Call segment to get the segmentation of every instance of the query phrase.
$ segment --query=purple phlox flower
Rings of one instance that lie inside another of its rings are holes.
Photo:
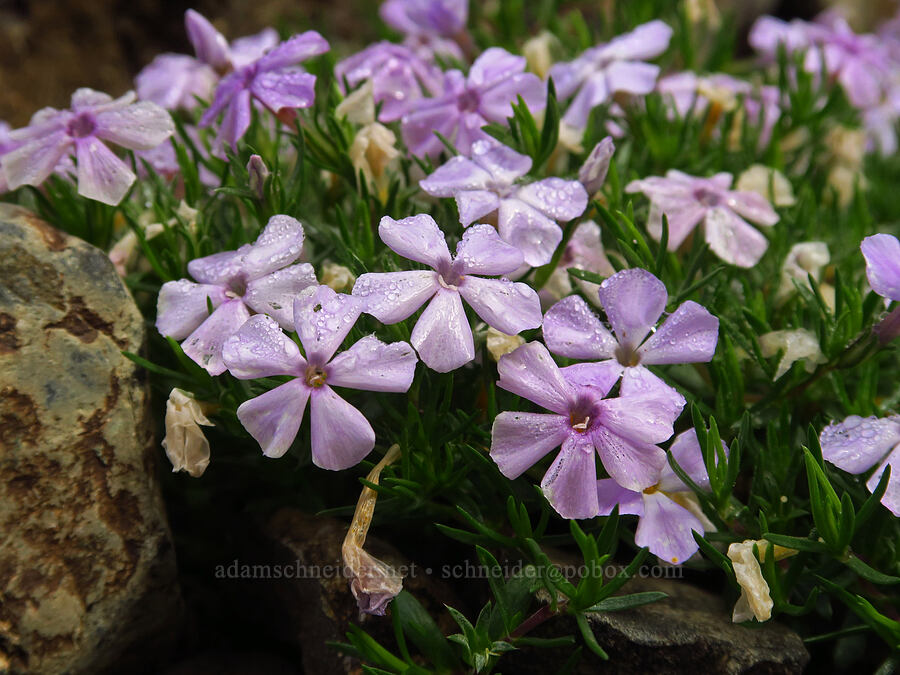
[[[628,193],[642,192],[651,199],[647,230],[657,240],[661,238],[663,213],[668,217],[668,250],[675,251],[699,223],[703,221],[705,239],[711,250],[724,261],[742,267],[753,267],[768,248],[767,238],[748,224],[747,220],[768,228],[778,222],[779,218],[771,204],[762,196],[753,192],[742,192],[730,190],[733,178],[730,173],[719,173],[707,178],[694,177],[676,170],[669,170],[665,177],[650,177],[630,182],[625,188]]]
[[[328,51],[330,46],[321,35],[313,30],[289,38],[259,58],[236,69],[222,79],[216,89],[212,105],[204,112],[199,125],[207,128],[225,111],[220,132],[220,139],[235,148],[237,142],[248,129],[251,119],[251,100],[256,100],[277,116],[284,111],[310,107],[314,101],[315,76],[302,70],[296,64]]]
[[[824,70],[828,76],[841,84],[852,104],[860,108],[868,108],[879,103],[895,69],[891,64],[890,55],[883,42],[875,35],[854,33],[845,19],[835,12],[824,12],[812,23],[795,20],[788,23],[769,17],[763,17],[754,24],[749,35],[749,44],[772,60],[776,55],[779,45],[783,44],[788,52],[805,50],[803,67],[808,72],[815,75]]]
[[[197,12],[189,9],[185,14],[185,25],[188,36],[195,50],[196,58],[187,55],[167,53],[159,55],[136,76],[135,83],[140,99],[152,101],[167,109],[193,109],[197,104],[197,98],[209,99],[220,76],[224,75],[257,59],[278,43],[278,35],[274,29],[268,28],[255,35],[235,40],[230,46],[221,33],[215,29],[209,21]]]
[[[544,345],[532,341],[503,356],[498,363],[499,386],[549,410],[552,414],[504,411],[493,422],[490,455],[504,475],[514,480],[556,447],[563,447],[542,479],[541,488],[554,509],[564,518],[590,518],[600,514],[594,451],[598,453],[604,468],[619,484],[634,490],[642,490],[655,484],[666,461],[665,452],[656,445],[672,436],[672,424],[680,411],[673,412],[668,401],[652,388],[620,394],[618,398],[604,398],[616,382],[616,376],[597,364],[581,364],[560,369]]]
[[[505,124],[507,118],[513,116],[512,105],[520,95],[533,113],[542,110],[546,103],[545,86],[535,74],[525,72],[526,62],[524,57],[513,55],[501,48],[493,47],[483,52],[470,68],[468,77],[458,70],[450,70],[445,73],[441,96],[423,99],[402,119],[402,131],[405,144],[411,153],[419,157],[437,157],[445,148],[434,132],[438,132],[454,144],[459,153],[468,154],[474,142],[479,139],[492,139],[481,128],[490,122]]]
[[[641,547],[648,547],[651,553],[670,564],[680,564],[690,558],[699,548],[692,534],[693,530],[702,536],[707,529],[714,529],[699,507],[692,492],[675,473],[667,462],[659,472],[659,480],[654,485],[639,491],[623,488],[612,479],[603,479],[596,481],[601,515],[609,515],[615,506],[619,506],[619,513],[640,516],[634,542]],[[675,437],[669,452],[678,464],[698,486],[709,491],[709,478],[695,430],[691,429]],[[728,449],[723,442],[723,449],[727,455]]]
[[[874,492],[886,467],[891,466],[891,473],[886,490],[880,501],[896,516],[900,516],[900,416],[896,415],[880,419],[873,416],[865,418],[852,414],[840,423],[832,423],[821,432],[820,437],[823,458],[848,473],[859,474],[879,465],[865,484],[870,492]]]
[[[588,195],[581,183],[554,177],[526,184],[515,183],[530,170],[532,163],[530,158],[492,140],[479,140],[472,144],[470,158],[461,156],[453,157],[420,183],[420,187],[432,196],[455,197],[458,207],[461,224],[465,227],[497,211],[498,230],[502,239],[520,250],[526,263],[533,267],[548,263],[562,238],[562,230],[556,221],[569,221],[581,215],[587,205]]]
[[[162,335],[181,341],[184,352],[212,375],[222,374],[226,368],[222,358],[222,345],[250,316],[251,311],[270,315],[285,329],[293,329],[292,302],[297,293],[306,288],[317,284],[313,267],[306,263],[292,265],[300,256],[304,238],[303,228],[300,222],[286,215],[272,216],[255,243],[243,245],[235,251],[228,251],[193,260],[188,264],[188,271],[197,283],[185,279],[167,282],[162,286],[158,297],[156,327]],[[208,313],[208,302],[215,310]]]
[[[584,129],[592,109],[608,101],[619,92],[636,95],[646,95],[653,90],[660,70],[658,66],[643,62],[661,55],[667,48],[672,35],[672,29],[662,21],[655,20],[639,26],[630,32],[619,36],[607,43],[590,48],[571,62],[554,64],[548,75],[553,79],[559,99],[564,100],[576,94],[562,120],[576,129]]]
[[[336,351],[354,325],[361,312],[362,302],[351,296],[337,293],[326,285],[306,288],[293,302],[293,320],[304,354],[271,317],[260,315],[251,318],[223,344],[223,357],[230,372],[241,380],[283,375],[294,376],[292,380],[242,404],[237,410],[237,416],[245,428],[259,443],[266,457],[281,457],[297,435],[308,400],[310,404],[312,461],[315,465],[328,470],[340,470],[356,465],[374,448],[375,432],[362,413],[338,395],[332,386],[377,392],[406,392],[413,380],[417,358],[411,346],[404,342],[387,344],[370,335],[361,339],[348,349],[335,356]]]
[[[861,249],[866,261],[866,273],[870,285],[875,292],[890,301],[900,302],[900,241],[894,236],[882,233],[866,237],[862,242]],[[895,307],[874,329],[883,345],[900,335],[900,307]]]
[[[658,91],[665,97],[671,100],[678,115],[685,118],[690,112],[699,115],[708,113],[711,103],[716,103],[721,110],[731,110],[741,103],[741,110],[751,125],[760,124],[760,146],[768,145],[774,127],[781,115],[781,109],[779,103],[780,93],[778,88],[770,85],[756,86],[749,82],[724,74],[715,74],[700,76],[690,70],[662,77],[657,84]]]
[[[435,53],[443,54],[462,61],[464,57],[459,45],[453,40],[465,31],[468,18],[468,0],[388,0],[381,5],[379,12],[382,20],[392,28],[405,35],[407,44],[415,48],[426,58]]]
[[[148,150],[162,143],[173,134],[174,126],[170,116],[164,109],[149,101],[136,102],[133,91],[115,100],[103,93],[83,88],[73,93],[71,110],[43,109],[34,116],[29,126],[9,132],[9,140],[19,145],[0,157],[0,166],[10,190],[25,185],[38,186],[55,170],[59,163],[73,151],[77,161],[78,193],[85,197],[113,205],[119,204],[137,177],[126,164],[111,151],[103,140],[133,150]]]
[[[579,171],[578,178],[589,196],[596,194],[604,184],[612,157],[615,151],[615,146],[611,136],[607,136],[596,144]]]
[[[408,47],[387,42],[378,42],[339,62],[335,67],[335,74],[339,87],[344,88],[344,81],[353,88],[368,80],[372,81],[374,102],[382,104],[378,119],[384,123],[398,120],[410,110],[412,104],[425,96],[436,96],[442,92],[443,74],[436,66],[420,58]]]
[[[615,270],[606,255],[603,247],[600,228],[593,220],[579,223],[566,245],[557,267],[539,293],[543,306],[549,306],[572,293],[573,288],[567,270],[572,269],[584,270],[608,277],[614,274]],[[590,301],[597,304],[600,285],[580,279],[575,279],[577,286]]]
[[[718,319],[702,306],[692,301],[685,301],[656,328],[668,300],[668,294],[662,282],[646,270],[634,268],[620,271],[599,284],[598,297],[612,328],[610,332],[581,296],[570,296],[555,304],[545,315],[542,328],[545,342],[553,353],[572,359],[598,361],[593,365],[614,380],[622,377],[621,391],[626,394],[647,390],[655,391],[658,398],[667,400],[671,410],[680,412],[685,402],[682,396],[645,367],[651,365],[708,362],[714,355],[718,334]]]
[[[502,275],[515,270],[522,262],[521,253],[514,247],[504,243],[490,225],[478,225],[467,229],[457,247],[455,256],[451,257],[443,233],[430,215],[421,214],[398,221],[384,216],[379,224],[379,234],[383,242],[397,254],[428,266],[431,270],[364,274],[356,281],[352,294],[365,302],[364,311],[386,324],[396,323],[407,318],[428,301],[427,306],[417,321],[411,335],[411,342],[423,362],[434,371],[449,372],[473,360],[475,355],[473,335],[463,307],[464,299],[485,323],[506,334],[513,335],[523,330],[537,328],[541,322],[540,304],[536,292],[525,283],[516,283],[504,278],[489,279],[474,275]]]

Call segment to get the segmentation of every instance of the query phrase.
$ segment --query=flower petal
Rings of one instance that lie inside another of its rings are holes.
[[[545,343],[553,353],[569,358],[589,360],[598,360],[614,358],[618,343],[611,333],[605,328],[583,298],[573,295],[565,298],[553,305],[544,316],[542,329]]]
[[[649,365],[684,363],[707,362],[711,360],[716,349],[719,320],[702,306],[692,301],[687,301],[668,317],[656,331],[638,350],[641,363]]]
[[[387,392],[406,392],[412,383],[418,359],[412,347],[406,342],[385,343],[371,335],[362,338],[348,349],[334,357],[327,367],[327,380],[330,385],[370,391]]]
[[[283,456],[293,442],[300,428],[307,401],[310,395],[310,389],[298,378],[243,403],[237,410],[237,417],[248,432],[260,445],[265,456],[275,458]]]
[[[424,271],[395,272],[387,273],[367,273],[360,276],[355,283],[352,292],[353,296],[359,298],[364,302],[363,311],[375,317],[384,324],[396,323],[409,317],[439,290],[435,271]]]
[[[293,319],[293,300],[303,290],[318,283],[312,266],[306,262],[286,267],[249,282],[243,298],[245,303],[256,312],[270,315],[286,330],[294,330]]]
[[[185,13],[185,28],[189,39],[194,49],[197,59],[219,70],[227,68],[230,64],[228,43],[224,36],[203,16],[198,12],[189,8]]]
[[[886,507],[896,516],[900,517],[900,445],[899,443],[867,481],[866,485],[870,492],[874,492],[877,487],[880,480],[885,469],[889,466],[891,467],[891,474],[889,479],[887,488],[881,500],[882,504]]]
[[[498,217],[500,237],[522,251],[525,262],[534,267],[549,263],[562,238],[562,229],[552,220],[521,200],[515,198],[501,199]]]
[[[646,270],[636,268],[623,270],[606,279],[600,286],[599,298],[619,343],[628,350],[635,350],[655,325],[662,313],[668,300],[668,295],[664,284],[657,278]]]
[[[705,220],[705,238],[712,251],[725,262],[747,268],[752,267],[758,263],[768,247],[768,239],[729,209],[721,208],[714,208],[708,211]]]
[[[772,226],[778,222],[779,216],[768,200],[763,196],[755,192],[732,191],[728,193],[727,206],[740,216],[761,226]]]
[[[605,72],[593,72],[586,80],[579,90],[563,117],[563,122],[576,129],[580,130],[586,128],[592,109],[606,102],[610,97],[610,92],[607,85]]]
[[[531,169],[532,161],[530,157],[521,154],[506,146],[492,139],[479,141],[472,144],[471,155],[472,161],[487,171],[492,178],[492,186],[508,186],[513,184],[515,180],[525,175]]]
[[[235,333],[224,342],[222,353],[223,360],[230,373],[238,379],[252,379],[284,375],[302,375],[307,364],[300,354],[299,348],[282,330],[278,323],[272,318],[263,314],[258,314],[248,319]]]
[[[328,43],[317,31],[310,30],[298,35],[295,35],[269,51],[259,59],[257,63],[260,71],[267,71],[284,68],[306,60],[314,56],[327,52],[330,48]]]
[[[156,326],[160,334],[181,341],[192,333],[209,316],[208,299],[214,308],[219,306],[227,299],[223,288],[215,285],[196,284],[186,279],[167,282],[161,287],[157,302],[157,313]]]
[[[673,31],[671,27],[661,20],[654,20],[638,26],[631,31],[615,38],[603,48],[603,54],[606,58],[622,60],[626,59],[643,60],[655,58],[665,52],[668,47]]]
[[[483,52],[472,65],[469,71],[467,82],[470,87],[482,89],[496,85],[524,72],[526,67],[526,58],[514,55],[499,47],[491,47]]]
[[[612,94],[620,92],[635,95],[646,95],[654,90],[660,70],[658,66],[637,61],[614,61],[605,70],[607,87]]]
[[[678,435],[669,448],[669,452],[677,463],[697,486],[705,490],[710,490],[710,480],[695,429],[690,429]],[[659,484],[659,489],[668,492],[688,491],[689,489],[675,473],[670,464],[663,468]],[[723,451],[728,455],[728,447],[722,442]]]
[[[591,518],[599,514],[595,457],[593,445],[588,436],[576,433],[569,436],[564,442],[561,450],[542,480],[541,489],[552,506],[562,517],[572,519],[582,519]]]
[[[672,564],[680,564],[692,556],[699,548],[691,532],[705,533],[703,525],[693,514],[659,491],[643,494],[644,513],[639,522],[635,535],[635,542],[638,546],[646,547],[661,559]]]
[[[606,516],[610,514],[615,506],[619,506],[619,514],[644,515],[644,504],[641,492],[633,491],[622,487],[612,479],[602,479],[597,481],[597,487],[599,507],[599,515]]]
[[[400,256],[413,260],[437,269],[450,264],[451,259],[444,235],[432,217],[426,214],[420,214],[397,221],[387,215],[382,218],[379,225],[379,235],[384,243]]]
[[[268,221],[265,227],[255,242],[245,251],[243,261],[243,269],[252,280],[258,278],[287,266],[297,260],[301,253],[305,236],[302,224],[295,218],[285,215],[273,215]]]
[[[459,293],[486,324],[509,335],[514,335],[524,330],[540,327],[542,318],[539,298],[536,292],[525,283],[513,282],[507,279],[485,279],[473,276],[466,276],[459,287]]]
[[[576,386],[581,394],[587,389],[593,398],[600,399],[606,396],[622,375],[623,371],[629,371],[614,360],[607,360],[599,362],[574,364],[559,369],[565,380],[570,384]]]
[[[569,435],[569,424],[567,418],[561,415],[505,411],[497,415],[493,423],[490,455],[504,476],[514,480],[536,463],[548,453],[563,443]]]
[[[638,396],[651,397],[661,406],[667,419],[673,422],[679,417],[686,403],[685,398],[675,389],[643,366],[639,365],[631,367],[624,368],[620,390],[620,395],[625,397]]]
[[[482,93],[478,111],[485,119],[491,122],[503,124],[507,118],[513,115],[512,105],[520,96],[533,114],[545,109],[546,103],[546,86],[534,73],[519,73],[499,82]]]
[[[342,470],[357,465],[375,446],[375,434],[370,424],[361,412],[335,393],[327,384],[311,392],[311,437],[312,459],[315,465],[328,470]]]
[[[474,359],[474,339],[458,292],[440,288],[437,292],[419,318],[412,332],[410,341],[418,353],[421,360],[430,368],[438,372],[448,372],[457,368]]]
[[[570,404],[574,397],[574,389],[566,381],[544,345],[538,342],[529,342],[519,347],[514,351],[501,357],[497,367],[500,378],[497,385],[561,415],[568,416]]]
[[[895,301],[900,301],[900,241],[892,235],[881,233],[864,238],[861,244],[861,249],[866,262],[866,274],[870,285],[877,294]]]
[[[887,452],[900,442],[900,416],[896,415],[880,419],[873,416],[865,418],[852,414],[840,423],[832,423],[821,432],[819,440],[821,445],[823,458],[843,470],[853,474],[862,473],[881,461]]]
[[[421,158],[426,156],[435,157],[439,156],[445,147],[433,132],[437,131],[446,138],[451,139],[460,121],[461,114],[454,99],[435,99],[426,104],[420,103],[413,107],[411,111],[402,118],[402,134],[404,142],[411,154]]]
[[[668,410],[665,399],[661,401],[652,394],[647,396],[635,395],[604,399],[598,403],[599,409],[599,423],[617,435],[629,441],[651,444],[663,442],[671,438],[674,432],[672,424],[674,420],[667,414]]]
[[[515,247],[503,241],[500,237],[495,228],[489,225],[475,225],[466,229],[461,240],[457,246],[454,266],[462,274],[498,275],[511,273],[520,267],[523,261],[521,252]]]
[[[298,69],[263,72],[257,75],[250,86],[250,93],[270,110],[277,114],[280,110],[287,109],[309,108],[313,103],[315,98],[315,87],[316,77]]]
[[[294,301],[293,308],[295,328],[302,344],[308,361],[316,366],[323,366],[329,361],[354,325],[362,311],[363,303],[359,298],[344,294],[337,293],[328,286],[307,287]]]
[[[251,92],[247,89],[241,89],[230,100],[226,108],[220,128],[221,139],[235,149],[238,141],[243,137],[251,123]]]
[[[458,192],[455,196],[459,214],[460,223],[466,227],[498,209],[500,204],[500,200],[496,193],[488,190],[468,190]]]
[[[23,185],[39,186],[53,172],[57,165],[70,148],[72,144],[65,132],[61,130],[34,140],[3,155],[0,165],[9,189],[13,190]]]
[[[587,206],[588,194],[580,182],[551,177],[524,186],[517,191],[516,197],[533,207],[548,217],[558,221],[568,221],[581,216]]]
[[[440,197],[454,197],[459,191],[481,190],[486,189],[492,178],[489,172],[470,159],[460,156],[456,156],[451,158],[423,180],[419,181],[419,186],[430,195]]]
[[[141,101],[123,108],[109,110],[96,115],[96,136],[126,148],[134,150],[149,150],[159,145],[173,135],[175,127],[170,114],[157,104],[149,101]]]
[[[665,452],[655,445],[629,441],[613,433],[602,426],[598,426],[592,431],[591,435],[604,467],[611,477],[624,487],[639,491],[656,484],[662,469],[667,461]]]
[[[232,299],[223,303],[195,330],[182,342],[182,348],[185,354],[201,366],[211,375],[219,375],[226,371],[226,367],[222,358],[222,350],[224,342],[236,332],[250,316],[246,307],[240,299]]]
[[[76,149],[78,180],[78,194],[111,205],[116,205],[124,198],[137,176],[129,169],[127,165],[106,147],[101,141],[94,137],[87,137],[76,140]]]

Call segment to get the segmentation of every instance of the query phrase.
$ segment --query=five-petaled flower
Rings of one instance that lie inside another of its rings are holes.
[[[402,134],[409,151],[419,157],[436,157],[445,149],[435,132],[439,133],[454,145],[461,154],[468,154],[475,140],[492,138],[481,129],[490,122],[505,124],[508,117],[512,116],[512,105],[520,95],[532,113],[543,109],[546,103],[544,85],[536,75],[525,72],[526,62],[525,57],[515,56],[501,48],[493,47],[486,50],[472,65],[467,76],[458,70],[449,70],[444,74],[443,93],[435,98],[422,99],[402,120]]]
[[[174,125],[169,113],[154,103],[147,101],[136,102],[133,91],[115,100],[104,93],[82,87],[71,98],[72,109],[62,111],[47,107],[34,115],[29,126],[9,132],[8,139],[15,147],[0,157],[0,170],[10,190],[25,185],[39,186],[73,150],[77,161],[78,193],[85,197],[113,205],[120,202],[136,179],[134,172],[104,144],[104,140],[132,150],[148,150],[161,144],[174,133]]]
[[[620,486],[639,492],[656,484],[666,460],[666,453],[655,444],[671,438],[673,422],[681,412],[672,408],[671,401],[653,388],[624,393],[615,398],[606,398],[618,377],[598,364],[579,364],[560,369],[542,343],[531,342],[502,357],[498,363],[498,386],[550,410],[552,414],[504,411],[493,422],[490,454],[504,476],[515,479],[556,447],[563,447],[541,481],[542,491],[556,511],[565,518],[590,518],[600,514],[594,451],[598,453],[604,468]]]
[[[292,302],[298,292],[317,283],[314,271],[309,263],[293,264],[300,255],[304,239],[303,226],[296,219],[283,215],[272,217],[254,244],[245,244],[235,251],[228,251],[193,260],[188,265],[188,271],[198,283],[185,279],[164,283],[158,297],[156,326],[161,334],[183,342],[181,347],[187,355],[213,375],[222,374],[226,368],[221,355],[222,345],[250,316],[250,310],[271,315],[286,329],[293,328]],[[212,313],[207,312],[209,304],[215,309]]]
[[[197,58],[182,54],[165,53],[158,56],[138,74],[135,80],[137,92],[141,99],[152,101],[167,109],[193,109],[197,104],[197,98],[206,99],[210,97],[220,76],[254,61],[279,42],[275,29],[268,28],[255,35],[240,38],[229,44],[223,35],[204,17],[194,10],[188,9],[185,14],[185,28]]]
[[[873,416],[865,418],[852,414],[840,423],[833,422],[819,434],[823,458],[848,473],[859,474],[879,465],[865,483],[870,492],[874,492],[886,468],[890,467],[891,471],[886,490],[880,501],[895,515],[900,517],[900,414],[879,419]]]
[[[703,221],[705,239],[714,253],[724,261],[740,267],[753,267],[768,249],[768,239],[748,224],[747,219],[767,228],[778,222],[779,217],[768,201],[758,193],[733,191],[729,189],[732,183],[732,174],[722,172],[708,178],[695,177],[676,170],[669,170],[665,177],[654,176],[630,182],[624,190],[629,193],[642,192],[651,199],[647,230],[657,240],[661,238],[663,214],[668,218],[668,250],[675,251],[699,223]]]
[[[588,49],[571,62],[559,63],[552,67],[549,74],[554,81],[559,100],[564,100],[576,94],[562,119],[565,123],[579,130],[585,128],[592,109],[611,100],[614,94],[620,92],[637,95],[646,95],[653,90],[660,71],[658,66],[646,63],[646,59],[655,58],[667,50],[672,34],[672,29],[662,21],[654,20],[615,38],[611,41]]]
[[[486,279],[476,275],[502,275],[517,269],[522,263],[521,253],[514,247],[503,242],[491,226],[480,225],[469,228],[458,245],[455,257],[451,257],[443,234],[431,216],[422,214],[397,221],[387,216],[381,219],[379,231],[382,241],[397,254],[428,266],[432,270],[362,274],[353,286],[353,295],[365,301],[364,311],[386,324],[403,321],[430,299],[428,306],[419,318],[411,334],[411,341],[425,365],[439,372],[454,370],[475,358],[474,340],[462,303],[463,298],[486,324],[510,335],[538,327],[542,321],[538,295],[528,285],[503,279]]]
[[[251,101],[255,99],[277,116],[280,112],[310,107],[314,103],[315,91],[315,76],[297,67],[298,63],[328,51],[329,45],[317,31],[308,31],[293,37],[267,52],[256,60],[237,69],[222,79],[216,89],[213,102],[201,117],[200,127],[208,127],[224,112],[220,133],[220,140],[226,142],[234,149],[238,140],[246,133],[251,121]]]
[[[580,296],[568,296],[546,311],[542,329],[545,341],[550,351],[567,358],[598,361],[595,365],[614,379],[622,377],[621,389],[624,394],[654,390],[663,400],[668,400],[672,410],[680,411],[686,401],[679,394],[644,366],[711,361],[715,351],[718,335],[718,319],[702,306],[692,301],[686,301],[656,329],[656,324],[664,311],[668,298],[664,284],[652,274],[643,269],[627,269],[614,274],[601,284],[598,291],[599,299],[612,327],[612,334]]]
[[[515,182],[530,170],[533,162],[530,158],[492,140],[478,140],[471,146],[471,158],[459,156],[452,158],[420,183],[421,188],[433,196],[454,197],[457,203],[461,224],[465,227],[496,212],[498,229],[502,239],[520,250],[526,263],[532,267],[548,263],[562,238],[562,230],[556,221],[569,221],[581,215],[587,206],[588,194],[580,182],[554,177],[520,185]]]
[[[375,446],[375,433],[361,412],[333,391],[333,386],[377,392],[406,392],[412,383],[417,359],[412,347],[404,342],[387,344],[372,336],[364,337],[342,353],[334,355],[361,314],[362,301],[351,296],[337,293],[326,285],[305,289],[293,302],[293,322],[303,349],[303,356],[296,343],[284,334],[276,321],[265,315],[254,316],[224,343],[223,356],[230,373],[241,380],[286,375],[294,379],[240,405],[236,414],[245,428],[260,444],[266,457],[280,457],[287,451],[299,430],[308,400],[310,404],[312,462],[323,469],[338,470],[357,465]]]

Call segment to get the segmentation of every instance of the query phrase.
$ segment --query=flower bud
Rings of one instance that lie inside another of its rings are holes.
[[[249,189],[255,193],[256,197],[260,200],[264,199],[265,191],[265,183],[270,174],[268,169],[262,159],[258,154],[254,154],[250,158],[247,165],[247,170],[249,175],[248,182]]]
[[[210,452],[209,443],[198,425],[213,426],[203,413],[200,405],[189,392],[174,388],[171,392],[166,405],[165,425],[166,435],[161,444],[173,466],[173,472],[186,471],[193,477],[199,477],[205,472],[210,460]]]

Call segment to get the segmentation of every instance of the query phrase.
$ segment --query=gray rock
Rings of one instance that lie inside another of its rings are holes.
[[[581,674],[596,673],[624,675],[641,672],[668,674],[705,672],[726,675],[790,675],[802,673],[809,658],[801,637],[775,620],[751,627],[734,624],[731,620],[731,609],[723,598],[678,579],[633,578],[622,588],[621,594],[660,590],[670,596],[661,601],[628,610],[587,615],[598,642],[610,657],[605,662],[585,648],[581,661],[575,672]],[[510,653],[501,660],[502,670],[521,674],[553,672],[543,669],[550,663],[562,663],[571,651],[570,647],[564,655],[557,650],[530,650]],[[575,622],[569,616],[551,619],[529,635],[536,637],[551,637],[572,633],[581,641]]]
[[[175,634],[182,607],[175,580],[174,552],[155,475],[157,452],[148,413],[148,389],[143,375],[120,351],[139,351],[144,339],[143,318],[104,253],[76,238],[68,237],[21,208],[0,204],[0,533],[0,672],[93,673],[125,668],[151,654],[162,655]]]

